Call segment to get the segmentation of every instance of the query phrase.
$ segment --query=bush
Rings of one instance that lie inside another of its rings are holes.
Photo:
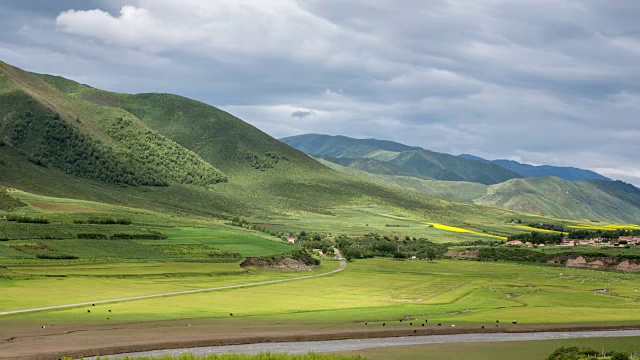
[[[119,233],[113,234],[110,238],[113,240],[124,240],[122,239],[131,240],[159,240],[166,239],[167,236],[158,232],[157,233],[135,234]]]
[[[25,216],[11,215],[7,215],[6,219],[9,221],[12,221],[20,223],[24,223],[43,224],[49,224],[49,220],[44,218],[38,218]]]
[[[77,234],[77,236],[78,239],[107,239],[107,236],[103,234],[95,233],[81,233]]]
[[[74,255],[62,254],[37,254],[36,257],[40,259],[62,260],[67,260],[78,259],[78,257]]]

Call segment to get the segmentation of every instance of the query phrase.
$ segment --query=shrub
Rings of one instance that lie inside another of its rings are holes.
[[[107,239],[107,236],[103,234],[95,233],[78,233],[77,236],[78,239]]]
[[[36,257],[40,259],[62,260],[67,260],[78,259],[78,257],[74,255],[62,254],[37,254]]]
[[[24,223],[43,224],[49,224],[49,220],[44,218],[38,218],[25,216],[11,215],[7,215],[6,219],[9,221],[12,221],[20,223]]]

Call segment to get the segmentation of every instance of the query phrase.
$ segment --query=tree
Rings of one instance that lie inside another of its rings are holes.
[[[612,355],[611,360],[630,360],[630,358],[629,354],[622,352],[617,352]]]
[[[436,254],[434,249],[432,248],[428,248],[426,251],[426,257],[429,261],[433,261],[436,257]]]

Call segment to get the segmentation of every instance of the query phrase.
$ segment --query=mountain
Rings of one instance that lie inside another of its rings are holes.
[[[623,190],[605,185],[606,181],[595,183],[584,181],[569,181],[555,177],[544,177],[542,178],[512,179],[504,183],[490,186],[482,197],[475,199],[473,203],[489,206],[562,218],[585,219],[623,223],[637,223],[640,218],[640,207],[638,201],[640,197],[640,190],[636,188],[626,195],[627,185],[618,184]]]
[[[384,184],[379,184],[335,171],[239,119],[212,106],[176,95],[155,93],[131,95],[104,91],[60,77],[31,73],[0,62],[0,186],[18,189],[42,195],[89,200],[172,213],[225,217],[240,215],[266,218],[304,212],[330,214],[330,208],[367,204],[397,208],[429,215],[443,221],[481,216],[501,219],[514,216],[507,212],[473,205],[449,202]],[[2,201],[8,207],[18,205],[2,194]],[[392,144],[381,143],[393,150],[400,150]]]
[[[328,156],[336,158],[371,158],[380,156],[386,152],[397,153],[410,150],[422,150],[422,148],[409,146],[391,141],[372,139],[357,139],[344,136],[334,136],[319,134],[305,134],[303,135],[293,136],[280,139],[284,143],[305,153],[313,155]]]
[[[371,139],[356,139],[343,136],[334,136],[315,134],[307,134],[280,139],[285,143],[312,156],[322,156],[326,160],[332,161],[344,166],[355,168],[378,174],[412,176],[424,179],[477,182],[483,184],[493,184],[523,176],[495,164],[465,159],[460,157],[431,151],[387,141]]]
[[[463,154],[458,156],[467,159],[497,164],[504,168],[518,173],[528,178],[552,176],[561,178],[570,181],[602,180],[611,181],[611,179],[592,171],[573,167],[562,167],[545,165],[537,166],[526,164],[511,160],[487,160],[473,155]]]
[[[581,219],[603,221],[618,223],[638,223],[640,216],[640,190],[632,185],[619,181],[592,180],[572,182],[555,177],[512,179],[500,184],[486,185],[471,182],[427,180],[414,177],[370,172],[352,167],[346,167],[338,164],[342,159],[337,159],[338,163],[319,158],[317,160],[338,171],[367,179],[371,181],[390,185],[447,200],[479,204],[491,207],[568,219]]]

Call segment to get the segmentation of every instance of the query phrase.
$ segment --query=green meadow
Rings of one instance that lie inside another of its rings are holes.
[[[317,326],[362,327],[366,321],[369,327],[380,327],[383,322],[390,328],[408,327],[407,321],[419,323],[429,320],[428,327],[438,323],[462,325],[491,325],[499,318],[505,325],[515,318],[521,324],[631,324],[640,321],[637,305],[640,300],[640,275],[506,263],[487,263],[446,260],[432,262],[371,259],[351,262],[344,272],[324,277],[245,288],[124,302],[97,306],[94,312],[87,314],[85,308],[78,308],[0,318],[0,322],[17,320],[65,323],[104,321],[100,309],[113,309],[112,321],[140,321],[207,318],[227,318],[230,312],[234,313],[234,321],[246,321],[304,323],[310,321]],[[121,270],[109,267],[98,270],[85,267],[69,267],[66,278],[53,280],[58,283],[59,295],[47,297],[41,286],[52,281],[48,275],[38,280],[36,274],[50,274],[49,270],[25,269],[23,275],[32,279],[2,280],[5,295],[0,306],[1,311],[33,305],[44,305],[135,294],[223,285],[290,276],[296,273],[268,271],[245,273],[230,264],[218,264],[217,273],[205,272],[201,269],[185,269],[191,273],[182,277],[163,274],[165,266],[154,269],[146,267]],[[337,263],[326,262],[319,272],[333,268]],[[83,284],[92,286],[91,294],[82,293]],[[598,293],[593,290],[607,288],[607,293]],[[120,274],[114,279],[104,274]]]

